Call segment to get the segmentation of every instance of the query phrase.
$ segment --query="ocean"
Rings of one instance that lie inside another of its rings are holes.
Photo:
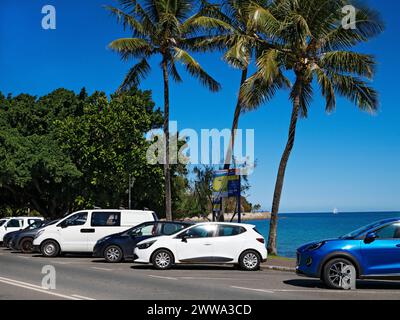
[[[296,213],[280,214],[278,224],[278,255],[288,257],[295,257],[296,249],[303,244],[308,242],[331,238],[335,238],[348,233],[364,225],[387,218],[400,217],[400,212],[361,212],[341,213],[335,214],[331,213]],[[266,240],[268,239],[269,224],[269,220],[254,220],[245,222],[256,225],[258,231],[263,234]]]

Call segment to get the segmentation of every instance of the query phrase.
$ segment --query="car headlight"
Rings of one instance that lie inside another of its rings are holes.
[[[151,241],[138,245],[137,248],[143,250],[143,249],[147,249],[151,246],[157,241],[155,240],[153,241]]]
[[[314,251],[322,247],[326,242],[327,241],[323,241],[309,245],[306,249],[306,251]]]
[[[40,230],[39,233],[38,231],[34,237],[34,239],[38,238],[41,234],[44,234],[42,233],[46,230]]]

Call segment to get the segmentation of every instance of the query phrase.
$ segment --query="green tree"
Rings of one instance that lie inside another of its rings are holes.
[[[149,91],[142,92],[133,88],[127,92],[112,95],[110,101],[103,92],[96,92],[90,96],[86,97],[81,117],[69,116],[62,120],[57,121],[57,140],[65,154],[75,163],[82,176],[79,182],[79,192],[76,198],[76,204],[80,206],[119,207],[127,207],[127,200],[128,178],[130,173],[135,179],[132,197],[132,205],[137,208],[147,207],[159,212],[163,211],[162,197],[163,193],[162,180],[162,170],[161,166],[148,165],[146,158],[146,152],[150,144],[145,138],[145,133],[161,126],[163,121],[162,114],[159,110],[154,110],[154,105]]]
[[[169,138],[169,115],[170,111],[169,82],[170,77],[177,82],[182,82],[175,63],[180,62],[192,76],[197,77],[203,85],[207,86],[212,91],[219,91],[220,84],[204,71],[200,65],[186,50],[191,44],[190,38],[200,29],[205,26],[214,25],[219,22],[211,18],[202,16],[198,14],[191,15],[194,9],[194,0],[151,0],[143,1],[144,5],[134,0],[120,0],[122,9],[107,7],[118,19],[123,24],[124,28],[130,28],[134,37],[118,39],[110,43],[109,47],[119,53],[123,59],[136,58],[141,60],[129,70],[119,90],[125,90],[138,85],[140,79],[144,78],[150,71],[149,58],[154,55],[161,56],[161,65],[164,87],[164,147],[165,206],[167,219],[172,219],[171,200],[171,186]]]
[[[356,15],[356,29],[344,28],[342,22],[344,15],[341,9],[350,2],[338,0],[325,1],[321,0],[276,0],[273,6],[268,8],[254,4],[252,14],[258,17],[258,30],[265,42],[265,48],[257,60],[257,71],[243,84],[241,92],[241,99],[248,108],[255,108],[270,97],[270,87],[283,68],[293,72],[295,80],[290,93],[290,99],[292,103],[292,111],[287,142],[280,161],[273,198],[268,245],[268,251],[272,254],[277,254],[277,225],[279,208],[286,168],[295,140],[297,122],[299,117],[307,117],[308,109],[314,94],[313,90],[314,84],[318,84],[321,92],[326,101],[326,111],[330,112],[336,108],[336,94],[340,95],[355,103],[360,110],[374,113],[378,107],[378,99],[376,91],[367,83],[368,79],[372,79],[376,63],[373,56],[352,51],[351,48],[360,43],[366,42],[383,31],[383,25],[377,12],[361,4],[353,4],[357,8]]]

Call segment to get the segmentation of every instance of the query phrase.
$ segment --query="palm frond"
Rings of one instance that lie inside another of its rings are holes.
[[[113,50],[117,52],[121,55],[122,59],[126,60],[131,57],[139,57],[148,56],[152,54],[152,48],[146,40],[139,38],[123,38],[112,41],[108,46]]]
[[[357,105],[361,110],[373,113],[377,111],[379,106],[379,101],[377,92],[364,81],[358,77],[354,77],[347,75],[343,75],[338,73],[334,73],[329,75],[336,91],[341,95],[347,98]]]
[[[175,47],[174,49],[175,53],[174,58],[182,63],[185,67],[188,72],[193,76],[198,78],[202,84],[208,87],[212,91],[219,91],[221,87],[219,83],[215,80],[202,69],[200,65],[189,53],[182,49]]]
[[[348,51],[332,51],[324,54],[320,60],[320,66],[325,69],[329,69],[335,72],[344,73],[352,73],[360,76],[364,76],[370,79],[373,77],[375,71],[376,63],[375,58],[371,55],[364,54]]]
[[[118,92],[125,91],[129,90],[130,88],[138,86],[140,82],[140,80],[145,78],[148,74],[150,70],[150,66],[146,60],[147,59],[142,59],[140,62],[130,69],[123,82],[120,87],[119,86]]]

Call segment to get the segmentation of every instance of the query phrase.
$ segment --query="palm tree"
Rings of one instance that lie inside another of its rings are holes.
[[[241,92],[241,102],[249,108],[254,108],[270,97],[270,93],[267,89],[271,84],[275,75],[281,73],[280,69],[284,68],[293,72],[295,80],[290,93],[290,99],[292,103],[292,111],[287,142],[280,161],[273,198],[268,245],[269,254],[277,254],[277,221],[286,168],[295,140],[297,122],[299,117],[307,118],[308,108],[313,97],[313,86],[317,83],[326,103],[325,110],[332,113],[336,106],[336,95],[338,94],[352,101],[360,110],[372,113],[378,109],[378,99],[377,92],[367,82],[373,78],[376,62],[373,56],[352,51],[352,47],[360,43],[366,42],[374,36],[378,35],[384,28],[378,14],[365,6],[355,5],[357,9],[356,20],[356,29],[345,29],[342,25],[343,14],[342,9],[349,2],[341,0],[276,0],[273,10],[254,4],[251,12],[258,17],[258,29],[262,34],[263,39],[268,39],[265,49],[257,61],[258,70],[243,84]]]
[[[192,76],[196,77],[213,92],[220,90],[220,84],[204,71],[200,65],[185,49],[190,48],[191,36],[197,35],[199,29],[221,26],[222,22],[210,17],[203,17],[198,13],[190,16],[194,9],[194,0],[143,0],[142,4],[135,0],[120,0],[121,9],[108,6],[107,8],[115,15],[125,28],[129,28],[133,33],[132,37],[118,39],[110,43],[109,47],[119,53],[123,59],[137,58],[141,60],[129,70],[119,90],[127,90],[139,84],[139,80],[147,76],[150,70],[148,59],[154,55],[160,55],[164,87],[164,151],[165,203],[167,219],[172,220],[171,203],[170,160],[169,139],[169,113],[170,109],[169,98],[169,77],[178,82],[182,81],[176,66],[176,62],[180,62]]]
[[[253,58],[257,56],[261,44],[259,35],[257,33],[257,21],[258,19],[256,15],[250,15],[250,10],[254,4],[268,8],[269,1],[265,0],[223,0],[221,5],[204,2],[202,11],[203,15],[209,16],[221,21],[219,31],[211,35],[194,38],[196,42],[194,46],[198,51],[206,52],[215,50],[224,51],[223,59],[230,65],[237,69],[241,70],[240,88],[244,83],[247,78],[249,67]],[[229,169],[230,167],[234,150],[235,134],[238,127],[240,115],[244,111],[238,97],[235,108],[232,122],[230,142],[228,148],[225,158],[224,169]],[[276,85],[285,86],[285,80],[276,78]]]

